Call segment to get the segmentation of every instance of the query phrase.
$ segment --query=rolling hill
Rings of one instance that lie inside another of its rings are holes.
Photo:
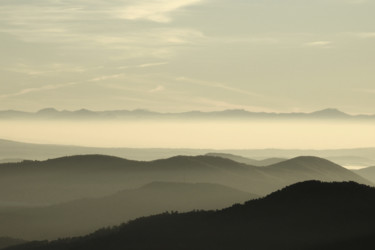
[[[357,170],[353,171],[360,176],[369,180],[375,183],[375,166],[371,167],[369,167]]]
[[[249,165],[261,167],[262,166],[267,166],[281,162],[287,160],[286,158],[269,158],[261,160],[257,160],[237,155],[225,153],[208,153],[205,155],[210,156],[220,157],[232,160],[237,162],[242,163]]]
[[[369,241],[375,234],[373,227],[375,220],[375,189],[352,182],[334,183],[324,183],[316,181],[308,181],[289,186],[264,198],[247,202],[243,205],[237,204],[231,207],[218,211],[199,211],[184,213],[166,213],[138,219],[110,229],[102,229],[87,236],[49,242],[35,242],[9,248],[15,250],[51,250],[60,249],[83,250],[88,249],[92,250],[101,249],[113,250],[122,249],[166,249],[223,249],[258,249],[262,250],[275,249],[285,250],[330,249],[367,249]]]
[[[362,166],[366,167],[375,164],[375,148],[361,148],[347,149],[325,150],[302,150],[292,149],[288,150],[278,149],[254,149],[232,150],[193,149],[159,148],[104,148],[86,147],[62,145],[40,144],[17,142],[8,140],[0,139],[0,161],[9,161],[9,159],[43,160],[73,155],[99,154],[110,155],[130,159],[144,161],[149,161],[164,158],[169,158],[178,155],[187,155],[194,156],[208,154],[214,152],[214,154],[223,154],[228,156],[228,154],[241,156],[247,158],[267,159],[268,158],[293,158],[302,155],[308,155],[315,156],[327,159],[344,166]],[[248,162],[240,162],[252,165],[258,165]],[[269,165],[277,162],[268,162]],[[261,165],[267,165],[266,163]]]
[[[248,165],[219,157],[205,156],[178,156],[170,158],[146,162],[128,160],[115,157],[99,155],[84,155],[78,156],[65,157],[43,161],[26,161],[19,163],[0,164],[0,202],[11,203],[18,202],[27,203],[31,205],[50,204],[90,197],[97,197],[109,195],[120,190],[139,187],[148,183],[156,181],[202,183],[216,183],[244,191],[261,195],[265,195],[283,187],[298,182],[308,180],[339,181],[354,181],[365,184],[372,185],[369,181],[342,167],[329,161],[315,157],[299,157],[266,167],[257,167]]]
[[[137,189],[127,190],[121,191],[112,195],[93,199],[83,199],[50,206],[38,207],[16,207],[0,209],[0,235],[4,235],[31,240],[56,239],[59,237],[66,237],[77,236],[87,234],[99,228],[116,225],[120,222],[127,221],[138,217],[160,213],[167,211],[188,211],[196,209],[220,209],[229,206],[234,203],[243,202],[247,200],[256,198],[259,196],[249,193],[243,192],[220,185],[199,183],[195,184],[186,183],[154,182]]]
[[[273,173],[277,172],[280,177],[286,179],[288,178],[297,180],[301,178],[309,178],[314,175],[314,179],[325,181],[331,181],[337,178],[342,178],[343,181],[347,181],[352,180],[360,183],[364,183],[364,179],[358,176],[354,176],[352,171],[344,168],[339,165],[325,159],[316,157],[306,156],[302,156],[292,159],[281,162],[268,166],[265,170]]]

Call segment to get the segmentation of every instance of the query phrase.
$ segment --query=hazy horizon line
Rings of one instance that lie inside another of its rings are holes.
[[[4,109],[0,110],[0,112],[17,112],[31,114],[38,114],[44,112],[56,112],[61,113],[66,112],[70,113],[79,112],[90,112],[94,113],[115,112],[144,112],[165,115],[185,114],[192,113],[198,113],[207,114],[212,113],[235,112],[241,112],[255,114],[271,114],[275,115],[286,114],[311,114],[323,112],[329,112],[351,116],[375,116],[375,113],[349,113],[338,108],[329,107],[320,109],[316,109],[311,111],[274,111],[255,111],[247,109],[240,109],[242,108],[235,109],[227,108],[229,109],[207,110],[199,110],[193,109],[177,111],[172,112],[156,110],[153,110],[145,108],[127,109],[106,109],[100,110],[84,108],[84,107],[76,109],[58,109],[54,107],[46,107],[37,110],[31,111],[15,109]]]

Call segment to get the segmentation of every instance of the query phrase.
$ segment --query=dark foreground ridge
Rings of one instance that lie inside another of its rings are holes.
[[[8,237],[0,237],[0,249],[4,249],[3,248],[15,245],[19,245],[20,244],[26,243],[26,241],[19,239],[12,238]]]
[[[0,209],[0,235],[5,235],[28,240],[51,240],[61,238],[85,235],[103,227],[112,226],[143,216],[159,214],[165,211],[174,211],[185,212],[197,209],[203,209],[207,210],[224,208],[236,203],[258,198],[259,196],[216,184],[208,183],[191,183],[153,182],[139,188],[123,190],[107,196],[102,197],[81,199],[47,206],[29,207],[16,207],[4,209]]]
[[[374,225],[375,221],[375,189],[355,182],[327,183],[316,181],[308,181],[291,185],[264,198],[247,202],[242,205],[238,204],[226,209],[217,211],[195,211],[187,213],[166,213],[154,216],[141,218],[111,229],[102,229],[87,236],[49,242],[35,242],[9,248],[13,250],[55,250],[59,249],[83,250],[88,249],[92,250],[101,249],[111,250],[124,249],[184,249],[272,249],[368,249],[366,244],[371,243],[375,233]]]

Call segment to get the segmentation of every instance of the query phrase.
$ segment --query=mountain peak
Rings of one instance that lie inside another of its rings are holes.
[[[88,116],[97,115],[100,113],[98,112],[93,111],[86,109],[83,108],[72,112],[70,113],[81,116]]]
[[[52,114],[60,112],[56,109],[51,107],[49,108],[45,108],[38,111],[36,112],[39,114]]]
[[[335,108],[328,108],[326,109],[325,109],[317,111],[311,113],[312,115],[327,116],[332,116],[330,117],[339,116],[347,116],[349,115]]]

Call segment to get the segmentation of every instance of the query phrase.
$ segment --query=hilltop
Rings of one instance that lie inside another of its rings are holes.
[[[364,169],[355,170],[354,172],[360,176],[369,180],[375,183],[375,166],[371,166],[373,167],[362,168]]]
[[[237,155],[226,153],[208,153],[205,155],[209,156],[212,156],[224,158],[232,160],[237,162],[242,163],[249,165],[256,166],[267,166],[281,162],[287,160],[286,158],[269,158],[261,160],[257,160]]]

